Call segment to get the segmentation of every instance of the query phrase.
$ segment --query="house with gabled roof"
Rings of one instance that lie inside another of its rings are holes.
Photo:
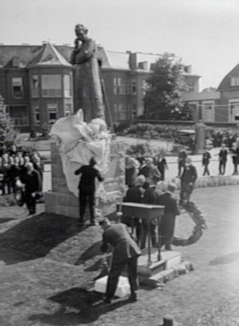
[[[51,124],[59,118],[73,113],[74,109],[74,67],[69,63],[73,47],[67,45],[57,46],[45,41],[41,46],[31,45],[26,44],[20,45],[0,45],[0,93],[3,95],[7,109],[15,123],[15,126],[22,130],[28,131],[32,129],[38,130],[44,124]],[[153,65],[159,57],[159,55],[128,51],[124,52],[109,51],[98,44],[98,57],[106,110],[109,113],[105,116],[111,116],[111,122],[131,121],[136,117],[144,113],[144,97],[146,86],[146,78],[151,74]],[[198,92],[199,88],[199,76],[191,73],[190,69],[185,74],[185,80],[188,85],[188,92]]]

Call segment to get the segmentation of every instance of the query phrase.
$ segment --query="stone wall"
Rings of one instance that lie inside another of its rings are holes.
[[[102,215],[108,215],[112,213],[116,210],[116,203],[122,200],[125,193],[125,179],[124,156],[124,149],[123,144],[116,141],[112,141],[111,145],[109,169],[105,177],[104,186],[104,190],[96,194],[96,209],[98,210],[98,214]],[[68,190],[65,177],[63,173],[61,158],[57,147],[55,143],[51,143],[52,183],[52,191],[45,192],[45,208],[46,212],[59,214],[71,217],[79,218],[79,209],[78,198]]]

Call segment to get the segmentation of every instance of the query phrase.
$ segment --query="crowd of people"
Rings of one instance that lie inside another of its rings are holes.
[[[167,160],[163,153],[160,153],[153,158],[145,157],[142,155],[128,155],[126,158],[125,174],[126,178],[126,185],[129,187],[134,186],[137,175],[143,174],[147,177],[148,172],[147,171],[151,170],[151,171],[155,170],[159,180],[165,180],[166,172],[169,168]],[[226,172],[226,168],[228,160],[231,159],[233,164],[233,175],[238,175],[239,155],[239,143],[236,141],[231,142],[227,146],[224,142],[219,149],[217,154],[212,155],[208,147],[205,148],[202,154],[201,158],[201,162],[203,167],[203,171],[202,176],[210,175],[210,163],[214,156],[218,156],[218,174],[223,176]],[[185,167],[186,162],[188,155],[186,148],[182,145],[179,150],[177,159],[178,167],[178,172],[176,177],[180,178]]]
[[[170,250],[174,231],[175,217],[180,214],[179,209],[179,205],[187,204],[190,200],[191,195],[193,191],[195,183],[197,179],[197,172],[195,166],[193,165],[190,157],[186,157],[184,166],[180,176],[181,184],[180,197],[179,202],[176,198],[175,194],[177,187],[175,180],[172,181],[168,184],[162,180],[162,177],[157,166],[153,164],[153,158],[148,157],[145,164],[139,169],[138,176],[136,176],[134,185],[131,184],[124,199],[125,202],[142,203],[156,205],[161,205],[165,206],[165,219],[164,217],[161,224],[162,234],[162,244],[165,244],[165,248]],[[136,228],[136,235],[140,245],[141,249],[145,248],[146,238],[148,231],[148,225],[144,220],[134,219],[133,226],[131,217],[123,216],[123,222]],[[150,225],[150,231],[152,243],[152,246],[157,246],[156,241],[156,233],[155,225]]]
[[[37,152],[29,154],[20,150],[14,145],[9,148],[5,147],[1,149],[0,158],[0,186],[1,194],[4,195],[12,194],[16,195],[17,190],[20,188],[24,197],[24,201],[26,204],[29,211],[29,215],[34,214],[36,210],[36,202],[37,198],[42,191],[43,179],[43,164],[40,157]]]

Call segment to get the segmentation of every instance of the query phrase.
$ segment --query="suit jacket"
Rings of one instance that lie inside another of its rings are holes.
[[[202,157],[202,164],[204,165],[208,165],[210,161],[211,157],[210,153],[208,151],[204,153]]]
[[[149,167],[145,165],[145,166],[142,167],[139,172],[139,175],[144,175],[146,178],[147,180],[147,177],[153,178],[156,182],[163,179],[162,178],[162,177],[160,172],[156,166],[154,165],[153,165]]]
[[[41,190],[41,178],[39,173],[37,170],[33,170],[29,175],[26,171],[20,178],[21,182],[25,184],[25,190],[26,194],[32,194],[33,192],[37,192]]]
[[[190,165],[188,169],[185,167],[182,175],[181,178],[182,183],[185,184],[193,183],[194,184],[197,178],[197,173],[196,168],[192,165]]]
[[[143,203],[148,204],[150,204],[155,205],[156,203],[157,198],[160,196],[160,193],[157,191],[156,186],[152,186],[150,187],[145,191],[143,199]]]
[[[156,204],[159,205],[163,205],[164,207],[164,213],[162,217],[161,224],[160,224],[162,235],[168,237],[172,237],[174,232],[175,221],[175,217],[180,214],[178,207],[176,198],[175,198],[169,193],[165,193],[158,197],[157,201],[156,199]]]
[[[132,187],[128,190],[125,199],[124,197],[124,202],[128,202],[141,203],[143,198],[142,193],[141,186],[134,186]]]
[[[223,162],[226,162],[227,160],[227,156],[228,152],[227,149],[221,149],[219,153],[219,160]]]
[[[141,251],[134,239],[131,237],[125,224],[121,223],[117,224],[111,225],[104,231],[103,236],[103,242],[101,247],[101,251],[106,252],[110,244],[113,248],[113,255],[112,264],[119,263],[127,260],[133,257],[141,255]]]
[[[83,193],[94,193],[95,189],[95,178],[98,178],[99,181],[103,181],[104,180],[99,171],[92,166],[90,165],[84,165],[75,171],[75,175],[77,175],[81,174],[81,176],[78,188]]]

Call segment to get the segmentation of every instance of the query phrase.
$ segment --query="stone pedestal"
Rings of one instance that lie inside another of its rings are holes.
[[[202,154],[204,152],[206,143],[206,125],[202,122],[200,122],[195,125],[196,137],[196,154]]]
[[[123,200],[122,199],[125,193],[125,175],[124,160],[125,160],[123,144],[116,141],[112,141],[111,146],[109,167],[104,183],[104,190],[96,194],[96,208],[102,216],[108,215],[116,211],[116,203]],[[45,195],[45,211],[49,213],[53,213],[72,217],[79,218],[79,207],[78,198],[68,190],[65,177],[63,173],[61,159],[58,148],[55,143],[51,143],[52,183],[52,191],[46,192]]]

